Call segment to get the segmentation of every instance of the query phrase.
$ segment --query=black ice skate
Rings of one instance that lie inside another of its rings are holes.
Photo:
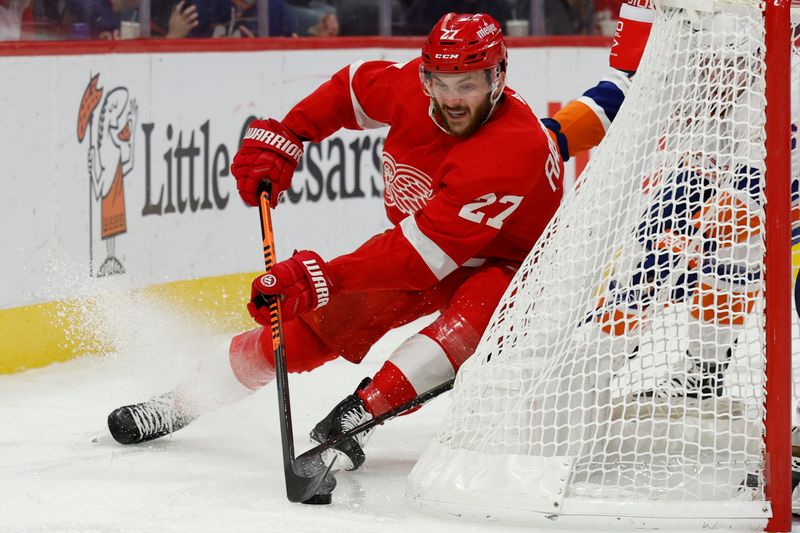
[[[181,412],[176,404],[174,393],[166,393],[139,404],[124,406],[114,410],[108,415],[108,425],[110,433],[116,441],[122,444],[136,444],[152,440],[177,431],[191,422],[194,418]]]
[[[723,361],[704,361],[687,353],[670,371],[668,377],[657,383],[655,387],[635,394],[635,398],[641,403],[640,415],[651,409],[671,408],[676,416],[680,409],[687,408],[698,412],[698,415],[740,415],[742,407],[741,402],[724,396],[724,375],[729,365],[732,350],[728,349],[727,354]]]
[[[354,393],[343,400],[321,421],[314,428],[310,434],[312,441],[320,444],[337,437],[349,430],[374,418],[367,410],[363,401],[358,395]],[[324,462],[329,465],[335,459],[333,470],[356,470],[365,462],[363,447],[374,429],[374,427],[339,443],[322,453]],[[357,391],[362,389],[370,383],[371,379],[367,378],[359,386]]]
[[[675,398],[684,397],[701,400],[723,397],[724,375],[727,368],[731,353],[729,348],[725,361],[703,361],[687,353],[684,361],[670,371],[671,376],[660,383],[653,389],[641,392],[640,397]]]

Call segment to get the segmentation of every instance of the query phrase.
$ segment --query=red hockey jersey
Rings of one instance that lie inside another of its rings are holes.
[[[390,289],[421,290],[432,286],[461,266],[476,266],[492,258],[523,261],[557,208],[562,196],[563,164],[555,144],[529,106],[508,87],[489,120],[467,138],[458,138],[441,130],[428,115],[429,99],[422,91],[419,76],[419,59],[403,64],[379,61],[359,63],[347,66],[293,108],[282,122],[299,136],[318,142],[341,128],[360,129],[390,126],[383,150],[384,197],[386,213],[394,228],[374,237],[354,251],[329,262],[332,283],[342,292]]]

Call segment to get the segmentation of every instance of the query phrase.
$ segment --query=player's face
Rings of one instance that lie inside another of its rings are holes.
[[[428,82],[427,88],[433,101],[436,113],[441,118],[442,124],[449,132],[456,136],[465,137],[474,132],[485,120],[491,109],[490,93],[491,87],[485,71],[470,72],[455,74],[432,73]]]

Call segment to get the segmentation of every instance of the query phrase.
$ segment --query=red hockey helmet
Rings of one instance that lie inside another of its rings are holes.
[[[422,68],[430,72],[456,73],[493,68],[500,65],[500,71],[505,71],[507,53],[500,24],[491,16],[484,14],[464,14],[448,13],[439,20],[430,33],[426,42],[422,49]]]

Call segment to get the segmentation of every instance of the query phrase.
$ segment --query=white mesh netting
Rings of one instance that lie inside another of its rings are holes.
[[[625,103],[599,149],[514,280],[473,357],[461,369],[440,434],[409,477],[409,495],[422,505],[440,497],[485,503],[492,493],[504,494],[505,505],[523,505],[532,510],[558,512],[567,499],[676,502],[764,500],[763,424],[765,391],[763,275],[765,119],[763,2],[741,1],[703,2],[710,10],[680,8],[675,1],[660,3],[647,50]],[[794,90],[799,82],[793,53]]]

